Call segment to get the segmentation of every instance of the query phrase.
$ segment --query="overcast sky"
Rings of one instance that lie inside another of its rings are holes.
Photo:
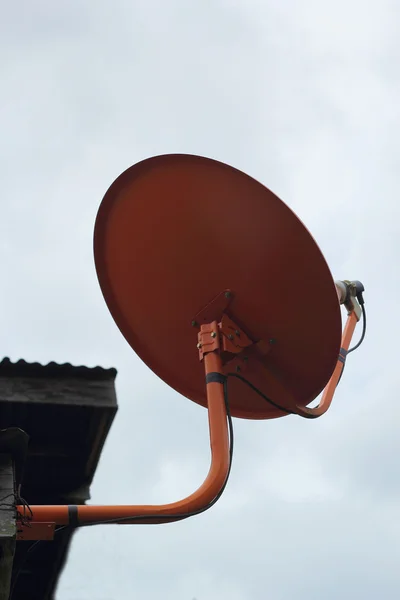
[[[58,2],[27,0],[2,4],[0,28],[1,110],[0,135],[1,209],[0,231],[2,355],[45,363],[51,360],[117,368],[119,411],[104,450],[92,488],[92,503],[144,503],[174,501],[196,489],[208,471],[209,450],[206,411],[179,396],[158,380],[130,349],[110,317],[97,282],[92,255],[93,222],[104,192],[122,170],[150,155],[173,152],[201,154],[227,162],[260,180],[294,209],[313,234],[326,257],[335,278],[356,278],[364,281],[369,322],[366,343],[351,356],[330,412],[317,422],[290,417],[268,422],[234,421],[236,448],[231,478],[223,498],[210,512],[180,523],[161,526],[111,526],[86,529],[77,534],[57,594],[57,600],[315,600],[397,599],[400,592],[400,508],[398,342],[400,328],[396,303],[400,293],[398,266],[400,256],[399,47],[400,4],[396,1],[320,0],[109,1],[81,0]]]

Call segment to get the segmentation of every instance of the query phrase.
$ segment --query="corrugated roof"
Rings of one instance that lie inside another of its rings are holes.
[[[52,361],[45,365],[36,362],[30,363],[22,359],[16,362],[12,362],[8,357],[4,357],[0,363],[0,377],[21,377],[54,378],[88,379],[86,380],[115,380],[118,371],[114,368],[103,368],[99,366],[94,367],[78,366],[74,366],[70,363],[66,363],[60,364]]]

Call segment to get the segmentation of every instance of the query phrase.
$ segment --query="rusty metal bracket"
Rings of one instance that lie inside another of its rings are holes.
[[[30,522],[26,524],[22,524],[21,522],[18,522],[18,526],[16,539],[19,541],[24,541],[37,540],[50,541],[54,539],[55,527],[55,522]]]
[[[220,347],[220,340],[219,327],[217,321],[212,321],[214,322],[202,325],[198,334],[198,342],[197,347],[199,351],[199,359],[202,360],[205,354],[215,351],[219,351]]]
[[[203,360],[204,355],[211,352],[217,351],[221,352],[221,356],[223,364],[232,359],[232,355],[237,355],[241,353],[248,347],[253,345],[252,340],[247,335],[234,321],[224,314],[220,322],[215,321],[200,326],[200,331],[198,334],[198,342],[197,347],[199,351],[199,359]]]
[[[247,335],[236,323],[225,314],[224,314],[219,324],[219,329],[221,334],[222,348],[224,353],[237,354],[253,344],[252,340]]]
[[[233,298],[233,294],[231,290],[227,289],[219,293],[213,300],[212,300],[199,312],[193,317],[192,326],[199,327],[204,324],[209,323],[215,320],[219,323],[225,311],[229,306]]]

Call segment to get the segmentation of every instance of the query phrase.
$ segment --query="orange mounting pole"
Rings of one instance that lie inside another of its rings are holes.
[[[313,408],[296,406],[296,414],[308,418],[317,418],[324,414],[330,406],[337,386],[344,367],[347,354],[355,328],[360,317],[359,311],[354,307],[348,312],[348,316],[342,336],[341,348],[337,362],[333,373],[328,383],[325,388],[319,405]]]
[[[211,380],[207,384],[208,413],[211,453],[211,464],[207,477],[201,486],[191,495],[177,502],[161,505],[129,505],[103,506],[77,505],[30,506],[31,512],[29,526],[34,528],[35,523],[54,523],[58,525],[78,526],[84,524],[106,522],[121,523],[163,523],[177,520],[206,509],[211,502],[216,498],[226,482],[230,464],[229,440],[224,390],[224,378],[218,342],[202,350],[200,357],[203,361],[206,375]],[[216,334],[215,339],[219,340],[217,322],[202,326],[208,336],[211,332]],[[26,506],[17,506],[18,513],[27,516]],[[22,521],[20,525],[24,528]],[[199,343],[198,348],[203,344]]]

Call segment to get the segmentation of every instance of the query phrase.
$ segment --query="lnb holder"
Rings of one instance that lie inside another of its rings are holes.
[[[362,314],[361,307],[364,303],[363,293],[365,289],[364,285],[359,280],[348,281],[350,280],[336,280],[335,284],[338,296],[339,303],[344,305],[349,313],[354,310],[359,320]]]

